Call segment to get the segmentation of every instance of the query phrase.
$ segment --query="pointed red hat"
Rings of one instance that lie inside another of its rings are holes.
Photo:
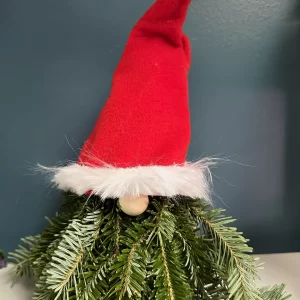
[[[91,134],[85,143],[77,163],[60,168],[56,168],[53,180],[61,190],[70,190],[80,195],[88,191],[104,198],[115,198],[127,196],[152,195],[170,196],[181,195],[196,197],[208,198],[208,186],[206,178],[209,171],[206,163],[200,162],[191,164],[185,161],[190,140],[190,117],[188,103],[188,74],[191,60],[190,43],[182,29],[191,0],[157,0],[133,28],[118,66],[113,76],[111,93],[101,113]]]

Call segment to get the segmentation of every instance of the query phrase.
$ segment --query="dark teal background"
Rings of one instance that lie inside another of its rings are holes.
[[[188,18],[185,28],[191,39],[193,48],[193,65],[190,75],[190,102],[193,131],[193,137],[188,158],[193,160],[206,155],[214,155],[227,158],[233,161],[224,163],[214,170],[215,205],[227,207],[228,213],[239,219],[237,225],[251,241],[257,252],[283,252],[300,250],[300,143],[299,139],[300,119],[300,15],[296,0],[194,0]],[[61,201],[59,192],[51,188],[43,176],[34,174],[32,170],[37,163],[49,165],[76,159],[79,150],[92,128],[109,92],[111,77],[132,26],[152,2],[148,0],[43,0],[0,0],[0,180],[1,186],[0,245],[5,251],[12,250],[17,244],[20,237],[39,233],[45,224],[44,216],[54,214]]]

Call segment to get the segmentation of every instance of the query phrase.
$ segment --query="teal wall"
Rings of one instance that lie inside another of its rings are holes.
[[[194,0],[189,15],[185,29],[191,38],[193,49],[193,65],[190,75],[190,101],[193,131],[193,138],[188,158],[196,159],[207,154],[226,157],[229,161],[214,169],[215,206],[225,206],[231,215],[239,219],[238,225],[252,241],[258,252],[300,251],[300,239],[292,236],[300,234],[300,172],[299,114],[300,110],[300,16],[299,7],[296,0]],[[88,135],[109,92],[111,77],[132,26],[150,4],[151,0],[111,0],[107,1],[91,0],[1,0],[0,5],[0,139],[1,186],[0,245],[7,251],[15,248],[20,237],[37,233],[45,226],[44,216],[53,214],[61,202],[60,193],[47,184],[42,176],[34,175],[32,168],[38,163],[53,165],[58,162],[76,159],[78,150]]]

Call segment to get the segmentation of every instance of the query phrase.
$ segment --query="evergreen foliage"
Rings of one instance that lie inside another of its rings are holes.
[[[129,217],[120,210],[117,199],[102,201],[97,197],[78,197],[72,194],[66,194],[66,200],[60,211],[54,218],[48,219],[49,225],[41,235],[22,239],[22,245],[9,257],[16,262],[15,272],[16,278],[23,276],[33,276],[36,282],[36,288],[33,300],[104,300],[121,299],[194,300],[198,299],[211,300],[285,300],[290,297],[284,292],[284,285],[262,288],[256,286],[258,276],[257,272],[260,266],[251,254],[252,250],[247,244],[248,240],[230,224],[234,221],[231,217],[225,217],[221,209],[212,209],[202,200],[183,197],[170,198],[162,197],[152,197],[147,211],[139,217]]]

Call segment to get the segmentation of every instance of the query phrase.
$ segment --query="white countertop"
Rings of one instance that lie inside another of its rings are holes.
[[[261,262],[265,262],[264,269],[260,271],[261,283],[259,284],[265,285],[269,285],[285,283],[287,292],[293,295],[290,299],[295,300],[300,300],[300,253],[291,253],[289,254],[281,254],[263,255],[259,255]]]
[[[300,300],[300,253],[292,253],[290,254],[259,255],[261,262],[265,262],[264,269],[260,271],[261,285],[267,285],[285,283],[287,286],[287,291],[293,295],[292,300]],[[9,273],[10,267],[0,270],[0,300],[31,300],[32,290],[32,286],[29,281],[25,280],[19,282],[11,289],[11,279]]]

